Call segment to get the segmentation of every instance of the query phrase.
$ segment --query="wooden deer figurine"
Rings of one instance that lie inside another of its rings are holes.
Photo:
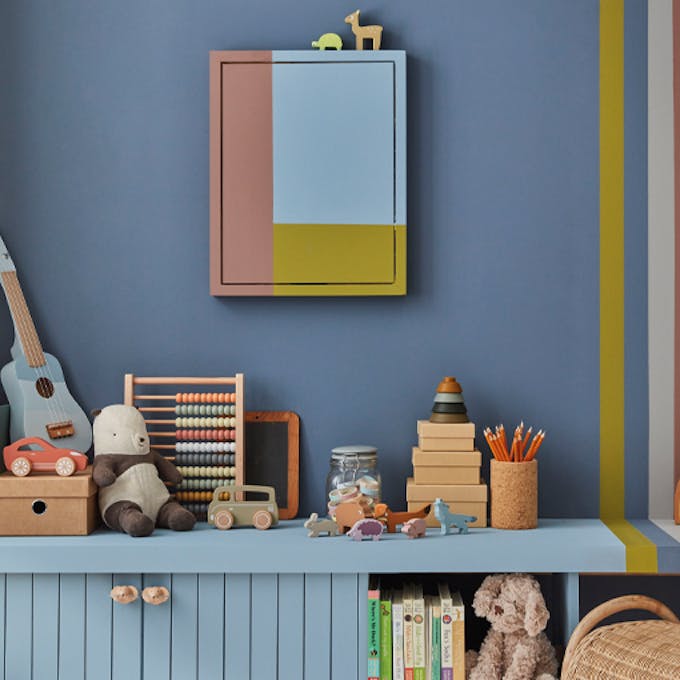
[[[352,31],[356,37],[356,50],[363,50],[364,39],[370,39],[372,42],[372,50],[380,50],[382,30],[383,32],[383,27],[379,25],[359,26],[359,20],[360,10],[356,10],[345,18],[345,23],[351,24]]]

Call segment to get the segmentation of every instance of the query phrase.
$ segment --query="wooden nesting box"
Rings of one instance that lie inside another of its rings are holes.
[[[480,483],[481,456],[480,451],[443,453],[437,452],[423,452],[417,447],[413,447],[412,461],[414,472],[414,480],[417,485],[428,484],[439,484],[456,485],[469,484],[476,485]]]
[[[477,521],[468,525],[472,527],[487,527],[487,502],[488,490],[486,484],[455,485],[440,484],[422,485],[415,484],[413,478],[408,478],[406,494],[408,511],[414,511],[422,507],[424,503],[433,503],[436,498],[440,498],[450,506],[450,512],[476,516]],[[439,523],[431,512],[426,519],[427,527],[440,527]]]
[[[97,488],[92,478],[92,468],[88,468],[69,477],[61,477],[55,474],[48,475],[35,473],[27,477],[19,478],[7,472],[0,475],[0,535],[9,536],[32,535],[85,535],[93,532],[99,522],[97,503]]]

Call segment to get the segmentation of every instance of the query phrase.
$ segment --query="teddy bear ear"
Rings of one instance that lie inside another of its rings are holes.
[[[93,409],[95,410],[91,410],[90,414],[93,419],[95,418],[101,413],[102,409]]]
[[[543,597],[540,591],[532,589],[528,594],[525,605],[525,619],[524,624],[529,636],[535,637],[545,629],[550,615],[548,611]]]
[[[500,593],[501,588],[506,578],[504,575],[492,575],[486,577],[479,588],[476,592],[473,601],[473,607],[477,616],[483,618],[489,614],[491,606]]]

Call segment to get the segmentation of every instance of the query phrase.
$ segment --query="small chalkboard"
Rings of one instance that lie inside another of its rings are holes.
[[[252,411],[245,414],[246,453],[245,458],[245,483],[272,486],[276,489],[276,496],[280,519],[292,519],[297,515],[299,496],[299,416],[291,411]]]

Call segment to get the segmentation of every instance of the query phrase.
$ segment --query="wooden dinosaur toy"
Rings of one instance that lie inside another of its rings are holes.
[[[356,37],[356,50],[364,50],[364,40],[368,39],[372,41],[372,50],[380,50],[383,27],[379,25],[374,25],[360,26],[359,23],[360,10],[357,10],[345,17],[345,22],[351,25],[352,31]]]

